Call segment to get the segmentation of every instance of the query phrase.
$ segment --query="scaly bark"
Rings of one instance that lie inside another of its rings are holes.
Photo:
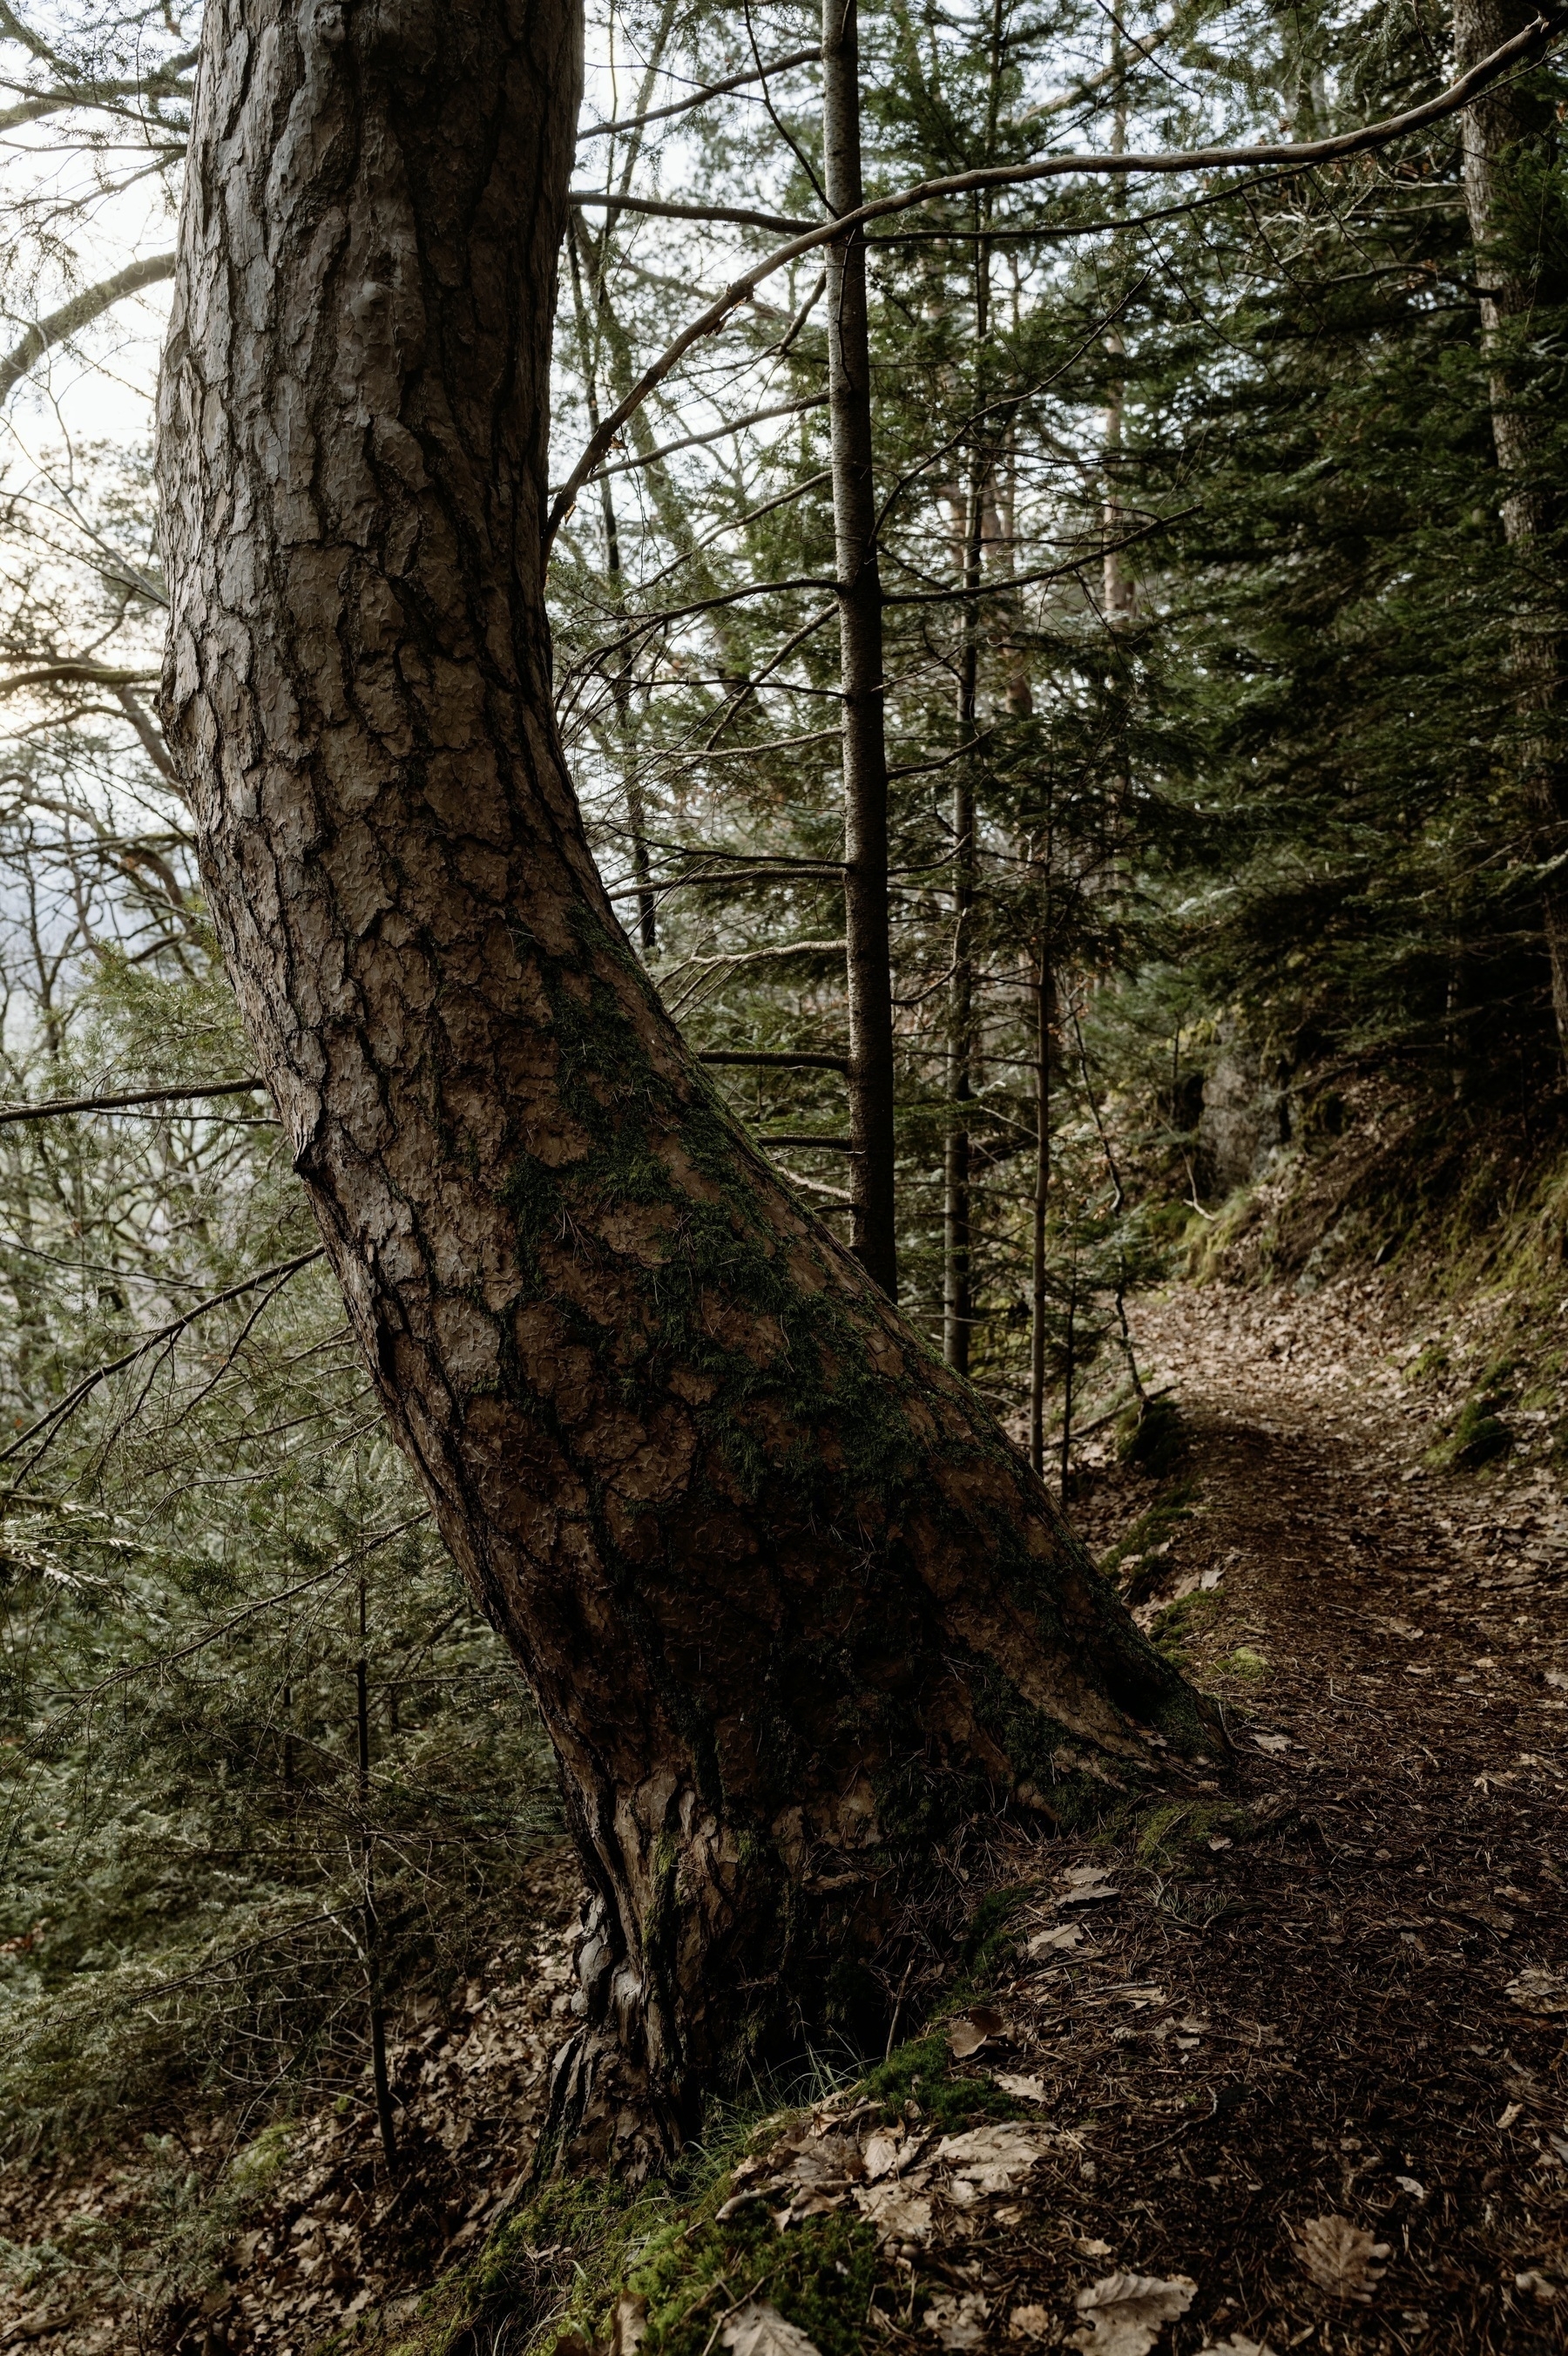
[[[385,1409],[475,1595],[525,1667],[560,1756],[568,1811],[598,1897],[579,1961],[581,2024],[557,2074],[558,2120],[585,2147],[644,2165],[691,2133],[703,2093],[780,2043],[848,2018],[889,1909],[944,1823],[1049,1784],[1064,1738],[1141,1763],[1148,1728],[1187,1751],[1222,1746],[1215,1720],[1096,1580],[1019,1454],[747,1141],[665,1014],[603,896],[552,723],[541,560],[549,332],[580,70],[576,15],[551,0],[209,0],[161,405],[159,466],[173,611],[163,710],[197,817],[204,879],[242,1011]]]

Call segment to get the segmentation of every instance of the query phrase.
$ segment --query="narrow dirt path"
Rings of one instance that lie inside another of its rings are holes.
[[[1194,2281],[1192,2306],[1159,2342],[1175,2352],[1232,2343],[1466,2352],[1568,2345],[1568,1520],[1545,1477],[1440,1480],[1414,1468],[1424,1434],[1398,1378],[1372,1295],[1252,1296],[1213,1289],[1142,1304],[1136,1329],[1155,1385],[1172,1389],[1191,1436],[1188,1460],[1162,1484],[1154,1549],[1127,1565],[1143,1614],[1224,1700],[1241,1761],[1233,1787],[1172,1773],[1169,1797],[1111,1860],[1103,1845],[1046,1843],[1035,1930],[987,2050],[965,2065],[1038,2081],[1041,2113],[1078,2136],[1033,2177],[1005,2271],[981,2258],[991,2333],[1051,2338],[1090,2275],[1114,2269]],[[1120,1534],[1151,1484],[1106,1472],[1081,1515],[1093,1543]],[[1117,1896],[1095,1897],[1091,1871],[1110,1862]]]

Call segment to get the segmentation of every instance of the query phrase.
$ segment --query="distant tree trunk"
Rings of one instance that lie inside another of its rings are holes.
[[[827,250],[828,391],[840,642],[846,842],[846,928],[849,1026],[852,1230],[855,1254],[891,1299],[896,1297],[893,1041],[890,965],[888,813],[882,597],[878,556],[870,396],[865,238],[859,232]],[[823,0],[824,186],[833,214],[850,212],[863,202],[857,0]]]
[[[1063,1740],[1145,1763],[1147,1728],[1189,1753],[1223,1747],[1217,1721],[1100,1584],[1019,1454],[748,1141],[666,1015],[603,895],[554,731],[541,563],[550,326],[579,85],[579,21],[566,0],[209,0],[160,407],[160,480],[172,608],[163,710],[198,824],[203,876],[241,1008],[385,1409],[475,1596],[524,1666],[560,1756],[567,1808],[598,1898],[580,1956],[580,2028],[559,2065],[556,2115],[583,2148],[644,2165],[691,2134],[702,2094],[783,2044],[853,2023],[878,1941],[944,1822],[1035,1794]]]
[[[1561,577],[1531,578],[1553,562],[1542,544],[1562,519],[1562,491],[1545,481],[1542,463],[1553,423],[1519,348],[1532,312],[1568,300],[1568,284],[1546,282],[1537,234],[1542,180],[1559,148],[1555,109],[1539,72],[1509,78],[1482,97],[1463,117],[1464,185],[1477,264],[1484,346],[1489,358],[1493,434],[1504,487],[1500,508],[1505,537],[1518,562],[1519,613],[1514,633],[1513,673],[1527,728],[1520,760],[1536,832],[1536,856],[1543,864],[1568,851],[1568,754],[1563,745],[1565,634]],[[1538,17],[1531,0],[1455,0],[1454,23],[1456,65],[1465,71]],[[1542,915],[1559,1044],[1568,1057],[1568,873],[1549,874],[1542,892]]]
[[[645,955],[657,952],[657,928],[644,797],[631,732],[631,642],[629,633],[618,657],[612,684],[612,696],[634,874],[637,882],[640,944]],[[571,266],[581,360],[591,431],[597,433],[601,422],[596,359],[582,292],[581,214],[574,212],[569,221],[566,240]],[[598,481],[611,602],[619,611],[625,612],[619,527],[610,476],[602,473]]]
[[[1029,1458],[1034,1472],[1043,1474],[1046,1365],[1047,1257],[1046,1237],[1051,1181],[1052,1040],[1055,1023],[1056,984],[1048,880],[1033,979],[1036,1049],[1035,1090],[1036,1128],[1034,1176],[1031,1206],[1030,1376]]]
[[[968,1374],[973,1313],[970,1104],[972,1100],[975,1051],[973,925],[976,862],[975,755],[965,751],[957,762],[952,802],[953,850],[953,964],[948,1009],[948,1107],[944,1170],[944,1327],[945,1362],[958,1372]],[[978,713],[978,623],[972,598],[962,608],[955,720],[960,747],[974,744]],[[976,586],[980,575],[985,482],[979,457],[976,457],[965,506],[960,568],[960,585]]]
[[[376,1897],[375,1843],[371,1822],[370,1756],[366,1580],[362,1571],[357,1586],[358,1654],[355,1664],[357,1794],[361,1825],[362,1926],[374,2094],[380,2137],[389,2172],[396,2177],[400,2161],[388,2065],[380,1932]]]

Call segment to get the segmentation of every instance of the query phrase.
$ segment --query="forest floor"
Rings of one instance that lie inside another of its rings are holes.
[[[1097,1554],[1115,1548],[1139,1613],[1223,1702],[1239,1759],[1224,1779],[1170,1771],[1164,1794],[1108,1799],[1106,1823],[1081,1836],[1000,1836],[953,1867],[1008,1920],[1002,1963],[926,2038],[810,2110],[774,2116],[677,2217],[676,2270],[646,2236],[596,2282],[569,2243],[535,2249],[522,2169],[566,1987],[571,1868],[560,1859],[512,1985],[474,1993],[472,2019],[409,2035],[401,2052],[411,2167],[400,2190],[385,2183],[363,2112],[299,2123],[271,2190],[202,2305],[140,2344],[301,2356],[357,2322],[387,2346],[416,2325],[419,2286],[471,2259],[509,2209],[518,2217],[508,2267],[535,2286],[507,2345],[570,2300],[582,2319],[621,2289],[613,2347],[688,2356],[843,2356],[858,2343],[899,2356],[1070,2344],[1106,2356],[1304,2347],[1440,2356],[1568,2347],[1568,1506],[1554,1472],[1506,1458],[1479,1476],[1427,1471],[1433,1406],[1407,1373],[1420,1344],[1375,1280],[1301,1294],[1187,1288],[1136,1305],[1134,1324],[1148,1387],[1171,1390],[1189,1435],[1186,1454],[1157,1481],[1104,1460],[1090,1469],[1073,1515]],[[60,2356],[125,2344],[108,2296],[91,2311],[59,2282],[0,2292],[0,2345],[36,2341]],[[69,2241],[71,2202],[116,2198],[104,2172],[0,2186],[0,2234]]]

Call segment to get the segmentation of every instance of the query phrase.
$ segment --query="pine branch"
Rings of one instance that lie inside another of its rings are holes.
[[[747,1051],[705,1051],[698,1053],[697,1061],[708,1066],[771,1068],[822,1069],[848,1073],[848,1056],[831,1053]]]
[[[597,137],[640,132],[649,124],[688,112],[715,98],[820,59],[820,48],[815,45],[747,69],[725,80],[706,86],[683,99],[620,121],[613,120],[580,128],[577,134],[579,143]]]
[[[53,347],[68,340],[126,297],[174,276],[176,256],[173,252],[138,260],[112,276],[80,292],[62,306],[30,327],[0,363],[0,406],[5,402],[18,381]]]
[[[102,1382],[161,1345],[175,1339],[197,1320],[268,1283],[285,1280],[325,1255],[319,1246],[208,1298],[144,1338],[120,1357],[98,1366],[0,1452],[0,1465],[9,1462],[40,1434],[44,1435],[27,1469],[30,1473],[70,1416]]]

